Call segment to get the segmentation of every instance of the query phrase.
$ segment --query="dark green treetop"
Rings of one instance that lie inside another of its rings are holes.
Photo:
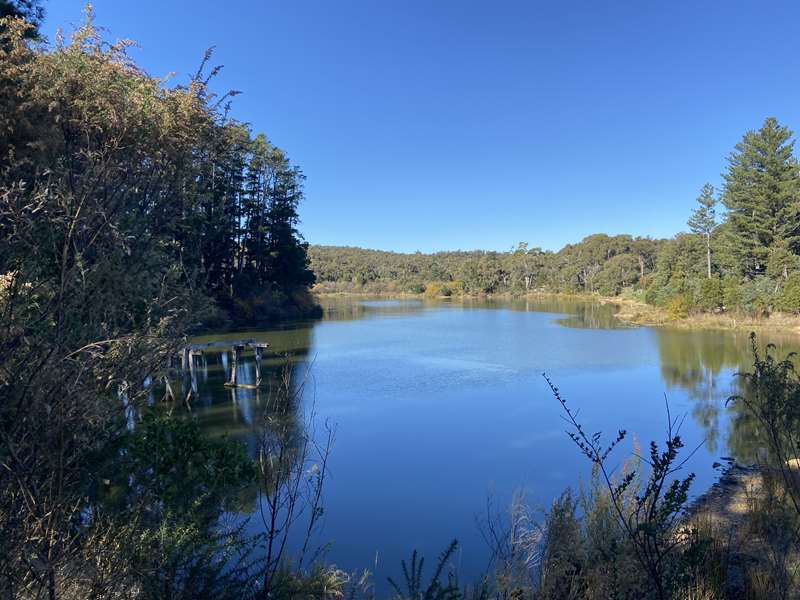
[[[728,158],[729,168],[723,176],[725,180],[722,201],[728,211],[728,244],[732,247],[740,272],[749,278],[765,272],[770,248],[783,242],[792,252],[800,251],[800,179],[797,162],[792,153],[794,144],[792,131],[778,123],[774,117],[767,118],[760,130],[747,132]]]

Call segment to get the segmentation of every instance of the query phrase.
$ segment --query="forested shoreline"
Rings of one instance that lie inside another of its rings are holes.
[[[185,83],[173,84],[147,74],[130,58],[128,41],[109,42],[94,24],[90,6],[84,24],[66,39],[42,40],[37,28],[43,16],[39,1],[0,2],[0,558],[0,594],[5,598],[268,598],[279,582],[289,586],[295,576],[270,552],[253,561],[254,547],[274,547],[277,532],[250,537],[222,521],[252,490],[273,484],[277,474],[309,480],[302,465],[262,470],[237,442],[206,437],[191,416],[191,395],[180,387],[175,358],[190,334],[204,328],[317,314],[319,310],[308,291],[314,279],[307,265],[306,245],[297,228],[304,177],[283,151],[230,115],[231,94],[215,95],[211,88],[216,72],[210,53],[198,58],[199,70]],[[297,444],[297,410],[288,387],[274,398],[275,414],[287,414],[285,429]],[[271,448],[289,443],[276,425],[260,446],[272,458]]]
[[[177,285],[195,301],[194,319],[203,325],[250,322],[319,313],[307,291],[315,279],[307,266],[306,244],[298,230],[298,207],[303,198],[303,172],[265,136],[229,116],[234,91],[217,96],[210,87],[217,72],[210,51],[199,61],[198,70],[188,82],[170,86],[138,69],[127,53],[128,42],[108,43],[90,24],[77,31],[69,42],[58,40],[53,48],[29,40],[30,27],[10,20],[3,27],[1,144],[4,151],[0,159],[5,207],[0,219],[0,235],[15,242],[4,249],[0,263],[13,291],[27,276],[25,264],[35,264],[41,276],[66,258],[63,270],[80,272],[88,289],[107,287],[113,282],[133,299],[150,285],[146,280],[163,268],[168,274],[160,286]],[[43,228],[45,222],[63,228],[62,238]],[[104,269],[83,268],[97,258]]]
[[[408,254],[358,248],[311,245],[309,253],[319,292],[406,293],[445,296],[495,294],[525,294],[535,292],[575,293],[635,299],[663,309],[674,319],[693,313],[734,313],[762,317],[775,312],[800,313],[800,169],[794,153],[793,132],[769,117],[758,130],[748,131],[730,154],[720,191],[706,183],[699,192],[696,209],[687,218],[688,232],[682,232],[669,239],[596,234],[552,252],[522,242],[508,252],[464,251]]]

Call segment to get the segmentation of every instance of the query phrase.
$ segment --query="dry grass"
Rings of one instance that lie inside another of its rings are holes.
[[[631,298],[598,298],[602,304],[613,304],[619,307],[616,317],[624,322],[638,325],[651,326],[667,326],[684,329],[742,330],[774,332],[783,334],[800,335],[800,315],[795,315],[783,313],[773,313],[769,316],[754,316],[741,313],[694,313],[684,318],[676,319],[670,316],[666,310],[660,307],[652,306]]]

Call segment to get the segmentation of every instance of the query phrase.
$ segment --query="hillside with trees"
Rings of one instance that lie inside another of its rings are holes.
[[[508,252],[471,251],[405,254],[345,247],[311,246],[309,253],[320,291],[425,293],[432,295],[562,292],[635,297],[679,315],[692,311],[722,312],[739,311],[762,316],[775,311],[800,313],[800,175],[792,131],[769,117],[758,130],[748,131],[730,154],[720,191],[706,183],[698,193],[697,206],[687,220],[688,231],[664,240],[618,235],[594,234],[552,253],[522,242]]]
[[[578,244],[569,245],[556,253],[530,247],[522,242],[511,252],[469,251],[405,254],[355,248],[311,246],[308,254],[321,291],[326,289],[326,284],[342,284],[327,289],[387,291],[421,293],[430,288],[442,288],[444,295],[463,293],[472,294],[520,293],[544,290],[613,294],[644,279],[652,273],[659,241],[622,235],[616,236],[597,234],[586,238]]]

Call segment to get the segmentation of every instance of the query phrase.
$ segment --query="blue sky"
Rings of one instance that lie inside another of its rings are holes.
[[[405,251],[481,248],[503,250],[522,240],[551,250],[595,232],[669,236],[682,229],[703,182],[718,184],[729,152],[747,129],[756,129],[767,115],[800,130],[800,2],[736,1],[524,1],[416,0],[149,1],[94,0],[96,20],[111,36],[135,39],[142,47],[132,53],[145,70],[158,77],[173,72],[180,82],[195,70],[206,48],[216,46],[214,63],[225,65],[216,89],[243,91],[235,100],[233,114],[286,150],[308,176],[301,229],[310,243],[348,245]],[[45,34],[81,21],[83,0],[48,0]]]

